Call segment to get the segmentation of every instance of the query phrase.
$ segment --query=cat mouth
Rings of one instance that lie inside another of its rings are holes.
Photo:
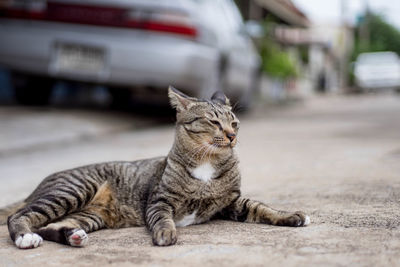
[[[233,147],[233,144],[232,143],[228,143],[224,144],[213,143],[212,145],[219,148],[229,148]]]

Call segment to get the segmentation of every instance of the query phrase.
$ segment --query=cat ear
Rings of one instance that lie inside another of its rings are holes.
[[[222,91],[218,90],[220,91],[216,91],[211,98],[211,101],[217,103],[224,105],[230,106],[230,101],[225,95]]]
[[[184,94],[175,88],[171,86],[169,86],[168,90],[168,94],[170,101],[171,106],[177,110],[178,112],[180,111],[187,110],[190,106],[190,105],[196,101],[196,99],[188,96]]]

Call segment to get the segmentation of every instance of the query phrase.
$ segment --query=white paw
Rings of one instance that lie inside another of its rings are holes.
[[[80,229],[76,229],[76,231],[71,234],[68,238],[69,243],[71,246],[82,247],[86,245],[88,241],[88,236],[84,230]]]
[[[311,221],[310,222],[310,217],[307,215],[306,214],[304,225],[305,226],[309,225]]]
[[[43,241],[42,237],[37,234],[33,233],[27,233],[25,234],[20,236],[16,239],[15,244],[18,248],[24,249],[35,248],[41,245]]]

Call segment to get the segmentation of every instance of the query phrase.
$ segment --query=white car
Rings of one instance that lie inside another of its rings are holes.
[[[355,66],[354,72],[357,86],[362,90],[368,90],[389,88],[398,89],[400,88],[400,60],[397,54],[393,52],[374,52],[372,53],[363,53],[358,56],[356,61]]]
[[[125,100],[130,92],[141,94],[149,98],[165,96],[168,85],[172,85],[191,95],[199,97],[208,97],[218,88],[223,88],[226,94],[234,100],[248,101],[255,86],[260,63],[258,54],[245,30],[242,19],[233,0],[48,0],[5,0],[0,5],[0,64],[11,70],[17,98],[23,104],[43,104],[47,102],[51,93],[53,81],[58,80],[74,81],[108,86],[116,101]]]

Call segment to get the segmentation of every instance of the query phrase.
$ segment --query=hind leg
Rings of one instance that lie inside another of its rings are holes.
[[[105,222],[101,216],[94,211],[86,210],[79,212],[73,213],[69,215],[57,222],[48,225],[39,229],[36,233],[40,235],[43,239],[77,247],[81,247],[86,245],[88,241],[87,233],[98,230],[106,226]]]
[[[19,248],[33,248],[39,246],[42,242],[41,238],[37,233],[43,234],[46,239],[66,244],[68,240],[62,241],[66,236],[77,237],[70,234],[77,232],[73,229],[81,229],[85,232],[93,231],[105,227],[113,227],[118,218],[118,212],[116,207],[116,203],[111,186],[107,183],[103,183],[92,199],[93,192],[86,191],[72,190],[72,188],[65,187],[53,189],[51,193],[44,194],[39,198],[33,201],[13,215],[8,218],[8,227],[11,238]],[[81,235],[81,240],[85,239],[82,231],[76,233]],[[49,233],[38,230],[51,229]],[[46,228],[48,223],[55,228]],[[62,226],[66,228],[61,231]]]
[[[38,246],[42,243],[42,238],[38,235],[34,233],[37,229],[53,221],[55,221],[65,216],[69,212],[77,211],[83,204],[84,195],[79,195],[79,199],[60,193],[56,197],[56,193],[44,195],[40,198],[33,201],[9,217],[7,223],[11,239],[14,241],[16,246],[20,248],[34,248]]]
[[[120,214],[117,208],[117,205],[109,185],[105,182],[99,189],[97,193],[89,205],[82,210],[67,215],[60,220],[39,229],[37,233],[47,240],[69,245],[74,246],[84,246],[88,240],[87,233],[107,227],[108,228],[113,228],[118,227],[118,222],[120,222]]]
[[[62,212],[57,212],[49,203],[45,203],[42,201],[36,201],[24,207],[9,217],[7,222],[10,235],[11,239],[14,241],[16,246],[23,249],[30,248],[34,248],[38,246],[42,243],[42,238],[38,235],[33,232],[41,226],[46,224],[51,221],[60,217],[66,213]]]

